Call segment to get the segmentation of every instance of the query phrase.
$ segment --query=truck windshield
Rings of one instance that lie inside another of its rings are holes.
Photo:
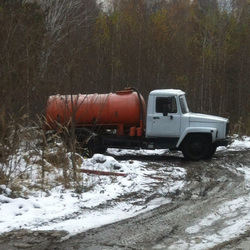
[[[188,106],[186,100],[185,95],[181,95],[180,98],[180,102],[182,113],[185,114],[189,112]]]

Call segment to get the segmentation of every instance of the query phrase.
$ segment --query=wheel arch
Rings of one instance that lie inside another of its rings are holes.
[[[214,154],[215,150],[213,150],[212,135],[208,133],[188,133],[182,142],[179,148],[182,152],[185,158],[191,160],[195,160],[193,161],[204,159],[202,160],[209,159]]]
[[[183,136],[182,135],[178,141],[177,146],[178,149],[182,149],[183,144],[184,144],[187,139],[193,136],[200,136],[207,137],[207,139],[211,141],[212,144],[214,140],[213,139],[213,133],[212,135],[211,130],[209,131],[205,130],[199,131],[195,130],[197,131],[190,131],[186,133]]]

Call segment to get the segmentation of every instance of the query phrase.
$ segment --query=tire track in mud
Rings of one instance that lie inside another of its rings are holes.
[[[171,196],[172,202],[135,217],[85,232],[75,236],[61,243],[51,245],[50,249],[81,249],[172,249],[179,249],[187,249],[193,245],[197,244],[202,240],[201,236],[216,233],[223,229],[224,222],[234,216],[222,216],[213,222],[202,227],[202,220],[212,213],[216,213],[216,211],[221,204],[236,199],[240,196],[247,195],[249,190],[245,186],[249,184],[244,179],[244,173],[239,170],[242,165],[246,166],[250,166],[250,151],[235,152],[225,151],[219,151],[213,159],[209,161],[190,162],[170,157],[162,157],[157,159],[158,163],[167,165],[170,164],[187,169],[186,185],[180,192]],[[186,228],[191,228],[200,223],[200,231],[193,233],[187,232]],[[236,220],[240,215],[240,206],[234,215]],[[150,162],[157,160],[151,157]]]

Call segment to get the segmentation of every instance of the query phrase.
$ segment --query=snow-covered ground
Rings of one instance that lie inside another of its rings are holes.
[[[112,156],[107,156],[99,154],[95,154],[92,158],[88,159],[81,158],[82,162],[79,169],[99,171],[102,171],[102,174],[96,175],[84,173],[80,173],[78,177],[80,180],[78,186],[81,190],[77,194],[74,188],[70,189],[64,189],[62,185],[56,186],[46,192],[38,191],[33,191],[27,192],[27,183],[24,183],[23,189],[20,193],[25,198],[10,198],[12,190],[1,184],[0,189],[4,193],[0,195],[0,214],[5,216],[0,216],[0,234],[8,231],[20,229],[43,230],[67,230],[71,236],[91,228],[118,221],[122,219],[131,217],[171,201],[167,198],[156,198],[148,202],[146,207],[144,202],[147,197],[146,193],[166,194],[175,192],[183,187],[186,172],[183,168],[168,166],[166,172],[166,167],[158,166],[149,166],[149,164],[134,160],[120,161],[115,160]],[[29,173],[24,172],[29,176],[31,184],[36,182],[41,166],[35,163],[39,161],[38,156],[32,158],[33,166],[27,165],[27,163],[22,157],[27,156],[27,152],[21,156],[17,157],[14,161],[19,163],[20,173],[29,168]],[[57,169],[47,174],[52,184],[60,171]],[[113,149],[108,149],[109,153],[116,155],[121,155],[126,153],[125,149],[121,151]],[[127,153],[142,154],[148,153],[143,150],[139,152],[126,151]],[[120,175],[102,175],[105,173],[114,173]],[[162,154],[167,151],[158,151],[154,154]],[[156,187],[158,182],[164,183],[160,187]],[[135,194],[136,198],[131,200],[130,196]],[[48,168],[51,165],[47,162]]]
[[[81,159],[80,169],[101,171],[121,174],[121,176],[113,175],[94,175],[81,172],[78,189],[81,187],[81,192],[76,193],[74,189],[64,189],[62,185],[55,185],[50,190],[42,191],[41,190],[29,192],[27,183],[21,192],[21,198],[10,198],[12,191],[4,185],[0,185],[0,229],[0,234],[13,230],[21,229],[42,230],[65,230],[69,232],[69,236],[85,231],[89,229],[131,217],[155,208],[172,201],[166,194],[173,193],[184,188],[186,171],[184,168],[173,166],[166,161],[165,166],[160,165],[156,166],[152,163],[133,160],[125,160],[119,161],[111,156],[97,154],[89,159]],[[249,203],[250,197],[245,203],[240,198],[235,200],[232,204],[222,204],[218,213],[210,215],[194,227],[187,228],[187,232],[191,233],[202,229],[203,225],[216,220],[220,213],[225,214],[228,206],[233,211],[243,204]],[[37,163],[39,159],[34,159],[28,163],[21,158],[27,157],[27,152],[18,156],[18,168],[33,172],[29,176],[31,183],[34,182],[41,167]],[[150,151],[134,151],[109,149],[109,153],[114,155],[135,154],[147,155],[152,153],[161,155],[168,153],[166,150]],[[235,140],[227,150],[239,150],[250,149],[250,137],[243,137],[243,140]],[[153,192],[156,194],[154,199],[150,199],[145,207],[146,193]],[[240,222],[233,225],[233,231],[242,230]],[[242,218],[250,223],[250,211],[248,208],[246,216]],[[249,166],[245,166],[246,178],[250,178]],[[55,179],[56,172],[49,172],[51,180]],[[128,199],[133,194],[134,199]],[[160,181],[163,185],[157,185]],[[227,232],[221,232],[221,234],[227,234]]]

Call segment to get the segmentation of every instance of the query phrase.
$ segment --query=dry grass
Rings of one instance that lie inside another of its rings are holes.
[[[72,154],[74,154],[74,163],[77,169],[79,168],[83,162],[82,157],[75,152],[69,152],[69,149],[60,136],[54,133],[48,133],[41,129],[41,124],[36,124],[36,126],[28,126],[26,127],[20,124],[25,124],[24,120],[20,119],[18,120],[11,119],[9,122],[4,124],[5,127],[1,126],[0,151],[0,185],[4,185],[12,190],[12,195],[15,196],[26,195],[31,192],[39,190],[46,191],[58,185],[62,185],[66,188],[77,187],[82,180],[74,171],[72,161]]]

